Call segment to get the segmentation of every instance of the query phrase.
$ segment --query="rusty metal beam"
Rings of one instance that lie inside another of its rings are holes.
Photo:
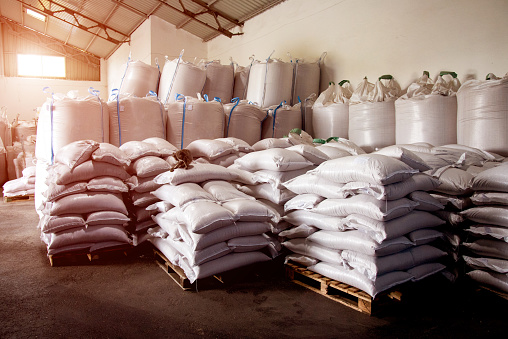
[[[203,7],[213,15],[214,17],[219,16],[225,19],[231,23],[235,25],[241,26],[244,24],[243,23],[223,12],[214,8],[213,9],[213,4],[217,2],[218,1],[214,1],[210,4],[207,4],[207,3],[201,0],[191,0],[192,2],[197,4]]]
[[[39,2],[43,8],[42,10],[30,4],[26,3],[22,0],[16,0],[24,5],[22,6],[28,7],[33,10],[46,15],[50,16],[87,32],[93,35],[115,44],[119,44],[123,42],[128,41],[129,37],[127,35],[101,23],[91,18],[62,5],[58,4],[51,0],[46,0],[44,1],[50,4],[48,9],[40,0]],[[59,13],[65,13],[72,16],[77,23],[74,23],[56,16]],[[124,37],[124,39],[120,40],[113,38],[109,35],[108,30]],[[80,18],[88,20],[95,24],[91,26],[87,26],[80,23]],[[106,38],[98,33],[90,31],[97,27],[101,29],[106,34]],[[51,10],[51,5],[55,6],[61,9],[55,10]]]

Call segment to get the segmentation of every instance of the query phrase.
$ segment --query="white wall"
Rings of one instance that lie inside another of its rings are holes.
[[[246,22],[242,30],[245,34],[231,39],[221,36],[208,42],[208,59],[226,59],[231,56],[241,65],[247,65],[252,54],[259,60],[264,60],[275,50],[273,57],[288,61],[287,51],[294,57],[311,61],[316,61],[324,50],[328,52],[322,71],[321,90],[330,82],[348,78],[355,87],[366,75],[372,83],[382,74],[392,74],[404,89],[426,69],[434,77],[444,70],[456,71],[462,83],[468,78],[484,78],[487,73],[492,72],[500,77],[508,71],[506,59],[508,52],[508,26],[506,18],[508,11],[508,1],[504,0],[424,0],[322,0],[318,1],[298,0],[289,0]]]
[[[33,120],[36,116],[36,109],[42,105],[51,95],[43,92],[44,88],[49,86],[52,93],[66,93],[72,90],[77,90],[80,96],[87,96],[90,87],[100,91],[101,98],[105,98],[103,94],[107,92],[107,85],[105,64],[104,60],[101,60],[101,81],[81,81],[59,80],[13,77],[8,77],[0,76],[0,106],[6,106],[8,118],[10,122],[19,114],[21,120]]]

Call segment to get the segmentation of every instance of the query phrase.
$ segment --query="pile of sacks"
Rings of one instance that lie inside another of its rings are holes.
[[[6,182],[3,186],[3,193],[4,197],[17,197],[34,195],[35,191],[35,166],[30,166],[23,169],[21,177]]]
[[[164,254],[169,261],[182,268],[191,283],[199,279],[258,262],[269,261],[276,245],[266,234],[271,228],[271,224],[276,224],[280,217],[275,210],[236,189],[230,182],[239,180],[241,170],[229,170],[222,166],[213,164],[192,162],[183,168],[179,168],[159,174],[153,181],[163,186],[151,193],[162,201],[156,204],[158,213],[153,218],[159,226],[148,231],[152,237],[148,240]]]
[[[473,193],[471,200],[475,206],[460,213],[474,224],[466,230],[468,234],[467,240],[462,244],[468,253],[462,257],[470,269],[467,275],[472,279],[483,285],[491,287],[508,294],[508,166],[508,162],[503,162],[476,175],[472,182]]]
[[[144,242],[148,237],[147,230],[157,225],[152,219],[152,216],[157,212],[153,209],[147,209],[147,207],[154,204],[160,200],[151,193],[161,186],[153,181],[156,176],[169,170],[171,166],[167,160],[171,160],[174,153],[178,151],[174,146],[164,139],[156,137],[152,137],[141,141],[130,141],[123,144],[119,149],[124,153],[130,164],[126,169],[131,176],[126,182],[129,188],[128,196],[125,199],[131,221],[129,225],[129,230],[132,236],[134,245],[136,246]]]
[[[288,212],[284,218],[296,227],[293,232],[284,233],[289,239],[282,244],[296,254],[288,258],[306,266],[311,270],[333,279],[355,286],[374,297],[380,292],[407,281],[416,281],[443,270],[445,266],[437,261],[447,254],[429,243],[442,237],[442,233],[434,228],[445,222],[427,211],[436,207],[427,205],[427,201],[433,202],[427,192],[438,186],[440,181],[418,171],[429,169],[419,158],[399,147],[392,147],[381,151],[385,154],[364,154],[339,158],[325,162],[305,175],[283,184],[290,189],[308,183],[308,193],[304,194],[302,189],[298,190],[299,195],[285,204]]]
[[[55,164],[48,167],[47,189],[42,193],[46,200],[42,207],[39,225],[41,232],[41,238],[47,246],[47,255],[53,255],[78,251],[90,253],[100,250],[128,246],[132,243],[126,228],[129,221],[128,212],[121,195],[128,191],[128,186],[123,182],[130,177],[125,168],[129,161],[117,147],[109,144],[100,144],[91,140],[84,140],[71,143],[61,148],[55,155]]]

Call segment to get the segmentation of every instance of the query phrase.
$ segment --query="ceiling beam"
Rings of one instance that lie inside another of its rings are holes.
[[[221,17],[225,19],[231,23],[235,25],[241,26],[244,24],[243,23],[223,12],[212,7],[218,0],[213,1],[209,4],[201,0],[191,0],[192,2],[197,4],[203,7],[208,10],[208,12],[215,16],[216,15]]]

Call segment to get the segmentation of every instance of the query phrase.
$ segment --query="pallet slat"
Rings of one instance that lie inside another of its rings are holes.
[[[299,285],[358,311],[371,315],[373,312],[373,305],[377,310],[379,303],[379,297],[373,298],[365,292],[357,288],[344,283],[334,280],[312,271],[292,262],[285,263],[286,278]],[[400,301],[400,292],[394,291],[381,296],[390,296],[391,299]]]
[[[19,201],[30,201],[34,200],[34,195],[22,195],[20,196],[13,196],[9,197],[5,196],[3,198],[4,203],[7,203]]]
[[[101,250],[90,253],[89,251],[78,251],[59,254],[53,255],[47,255],[51,266],[56,266],[74,264],[86,264],[103,258],[112,257],[117,257],[121,255],[127,256],[128,251],[132,249],[132,246],[128,245],[129,246],[123,246],[106,249]]]

